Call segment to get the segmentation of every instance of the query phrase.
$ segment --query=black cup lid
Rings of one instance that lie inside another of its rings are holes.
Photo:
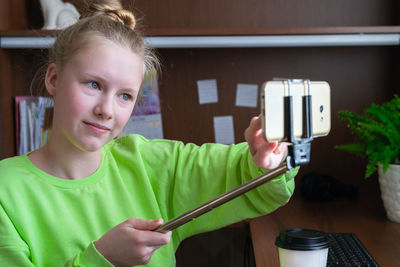
[[[290,229],[282,230],[279,235],[276,239],[275,245],[281,248],[293,250],[316,250],[321,249],[328,248],[329,244],[328,239],[325,233],[320,231],[305,229],[294,228]]]

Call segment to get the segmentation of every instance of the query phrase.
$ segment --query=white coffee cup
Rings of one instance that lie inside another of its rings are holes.
[[[281,267],[326,267],[327,263],[329,244],[326,234],[320,231],[305,229],[293,228],[295,229],[290,229],[282,230],[276,240],[275,244],[278,248],[279,258]]]

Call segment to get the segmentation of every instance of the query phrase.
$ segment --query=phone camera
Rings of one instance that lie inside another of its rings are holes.
[[[322,104],[320,107],[320,112],[322,113],[324,108]]]

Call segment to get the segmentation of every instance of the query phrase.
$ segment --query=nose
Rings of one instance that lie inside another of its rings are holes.
[[[112,118],[113,104],[112,97],[105,95],[103,95],[99,100],[94,109],[94,114],[98,117],[102,117],[100,118],[104,119],[108,120]]]

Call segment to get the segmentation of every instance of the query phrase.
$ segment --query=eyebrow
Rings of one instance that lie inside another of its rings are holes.
[[[89,79],[100,80],[100,82],[105,83],[107,82],[106,79],[105,79],[100,76],[93,74],[85,72],[83,72],[84,77],[85,76],[89,76],[91,78]]]

